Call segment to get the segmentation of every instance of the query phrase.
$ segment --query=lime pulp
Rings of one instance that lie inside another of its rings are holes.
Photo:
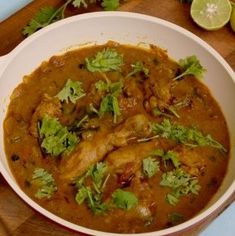
[[[193,0],[190,12],[193,19],[195,23],[196,23],[201,27],[207,30],[216,30],[223,27],[226,23],[227,24],[230,19],[232,8],[231,4],[229,0]]]

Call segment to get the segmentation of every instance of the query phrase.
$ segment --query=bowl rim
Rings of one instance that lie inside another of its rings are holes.
[[[39,37],[41,37],[48,32],[54,29],[73,22],[93,19],[103,17],[103,18],[116,17],[134,19],[146,21],[161,25],[177,32],[189,38],[198,44],[212,55],[223,67],[227,72],[235,84],[235,74],[233,70],[221,55],[207,43],[200,38],[199,37],[178,25],[156,17],[138,13],[126,12],[117,11],[119,12],[98,12],[86,13],[70,17],[54,23],[44,28],[27,38],[8,54],[0,58],[0,62],[2,58],[6,63],[1,67],[1,63],[0,66],[0,77],[4,70],[13,58],[29,44]],[[77,232],[85,233],[85,234],[102,236],[121,235],[125,236],[134,234],[123,234],[111,233],[90,229],[70,222],[50,212],[42,207],[27,195],[23,191],[18,185],[16,181],[11,177],[0,159],[0,172],[17,195],[35,210],[51,220],[65,227],[73,230]],[[232,195],[235,191],[235,179],[233,182],[221,197],[213,204],[209,208],[183,223],[169,228],[157,231],[144,233],[138,233],[137,235],[147,236],[166,235],[182,231],[202,221],[222,206]]]

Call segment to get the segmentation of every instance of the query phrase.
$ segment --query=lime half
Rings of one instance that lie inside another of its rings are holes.
[[[229,0],[193,0],[191,7],[191,12],[190,12],[193,19],[198,25],[207,30],[216,30],[222,27],[229,21],[232,9],[232,8],[231,4]]]

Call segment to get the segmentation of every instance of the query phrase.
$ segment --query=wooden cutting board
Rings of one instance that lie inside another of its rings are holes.
[[[190,17],[189,11],[190,7],[188,4],[182,4],[177,0],[126,0],[118,10],[142,13],[161,18],[181,26],[197,35],[211,45],[214,49],[218,51],[222,56],[230,65],[235,70],[235,34],[228,25],[220,30],[212,32],[205,31],[194,24]],[[54,223],[34,211],[15,194],[0,174],[0,236],[8,236],[12,235],[17,236],[26,236],[30,235],[37,236],[59,236],[80,235],[70,231]],[[24,39],[24,37],[21,32],[23,28],[40,8],[47,5],[58,6],[64,1],[62,0],[36,0],[0,24],[0,56],[8,53],[9,52]],[[67,16],[93,11],[98,11],[102,10],[98,6],[94,6],[88,9],[75,10],[71,7],[66,13]]]

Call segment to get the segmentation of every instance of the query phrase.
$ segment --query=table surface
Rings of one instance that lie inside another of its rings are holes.
[[[217,31],[211,32],[206,31],[196,26],[190,17],[190,6],[187,4],[182,4],[177,0],[126,0],[118,10],[136,12],[158,17],[174,23],[181,26],[197,35],[212,46],[217,51],[218,51],[235,71],[235,34],[228,25]],[[19,198],[0,175],[0,236],[7,236],[12,235],[23,236],[32,235],[37,236],[42,235],[51,236],[53,235],[60,236],[79,235],[67,230],[45,218],[33,210]],[[49,4],[52,6],[59,6],[64,0],[35,0],[24,8],[7,19],[0,24],[0,56],[8,53],[23,40],[22,29],[40,8]],[[88,9],[75,10],[71,8],[66,12],[67,16],[93,11],[97,11],[101,10],[98,6],[94,6]]]

